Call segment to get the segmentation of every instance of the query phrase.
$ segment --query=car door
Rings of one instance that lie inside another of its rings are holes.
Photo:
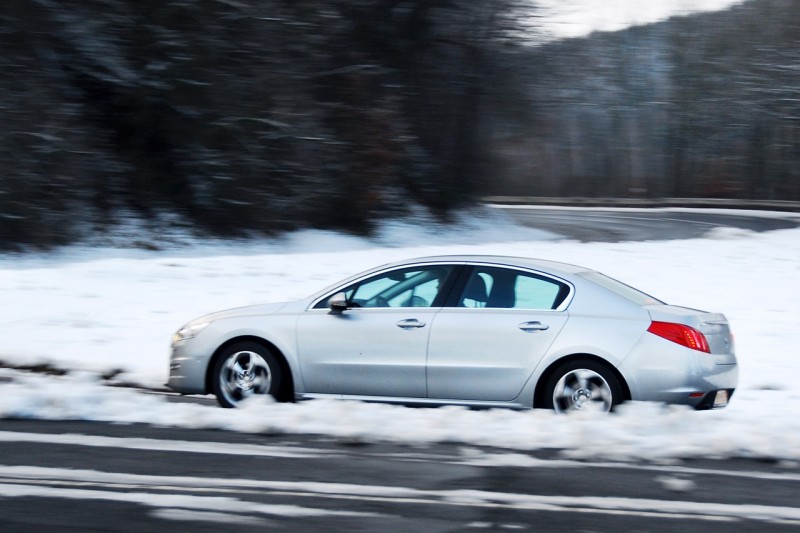
[[[455,298],[435,316],[429,343],[427,373],[429,398],[482,401],[511,401],[517,397],[532,373],[569,318],[563,308],[573,288],[565,282],[539,273],[496,266],[472,265],[464,275],[461,287],[456,287]]]
[[[431,324],[435,315],[441,308],[443,289],[453,269],[453,265],[429,264],[394,269],[376,274],[335,291],[318,302],[298,319],[297,332],[299,358],[304,386],[307,394],[324,394],[353,396],[426,398],[426,357]],[[341,312],[331,312],[327,305],[329,297],[341,291],[346,295],[348,308]]]

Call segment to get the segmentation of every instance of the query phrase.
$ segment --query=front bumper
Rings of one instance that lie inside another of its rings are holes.
[[[185,342],[177,342],[173,347],[170,358],[169,369],[169,378],[167,383],[167,387],[176,392],[183,394],[207,394],[206,381],[206,374],[208,358],[187,354],[187,347]]]

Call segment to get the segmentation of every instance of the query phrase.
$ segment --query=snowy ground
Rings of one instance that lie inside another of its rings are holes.
[[[42,363],[86,372],[59,378],[0,370],[0,416],[91,419],[195,427],[216,427],[241,431],[322,433],[349,439],[418,443],[450,441],[518,449],[565,448],[571,456],[662,459],[687,456],[752,456],[800,460],[800,418],[794,414],[800,398],[800,327],[800,229],[757,234],[729,228],[716,228],[703,239],[636,243],[578,243],[492,219],[448,230],[402,225],[388,226],[378,239],[370,241],[324,232],[301,232],[278,242],[205,244],[158,252],[76,248],[49,255],[0,255],[0,278],[5,304],[0,311],[0,360],[15,365]],[[630,404],[617,415],[557,417],[546,412],[471,411],[462,409],[420,409],[330,401],[283,405],[257,400],[237,412],[193,404],[170,404],[161,396],[101,386],[95,374],[121,368],[123,379],[158,387],[166,381],[169,339],[174,330],[195,316],[229,307],[303,297],[349,274],[396,259],[445,253],[483,253],[530,256],[580,264],[610,274],[670,303],[724,312],[733,325],[741,371],[739,387],[731,405],[725,410],[699,413],[647,404]]]

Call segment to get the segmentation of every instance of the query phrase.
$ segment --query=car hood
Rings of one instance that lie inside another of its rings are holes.
[[[202,321],[212,322],[213,321],[231,318],[254,316],[274,315],[280,312],[287,304],[287,302],[279,302],[281,303],[260,304],[230,309],[206,315],[196,320],[195,322]]]

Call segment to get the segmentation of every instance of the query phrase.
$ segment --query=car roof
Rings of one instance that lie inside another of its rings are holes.
[[[412,264],[442,262],[465,263],[487,263],[538,270],[557,275],[568,275],[593,270],[581,266],[553,261],[522,257],[495,255],[482,255],[472,254],[470,255],[448,255],[421,257],[394,262],[383,266],[384,268]]]
[[[317,292],[308,298],[312,302],[336,289],[340,288],[360,278],[393,268],[431,263],[474,264],[488,264],[492,265],[525,268],[563,278],[573,283],[579,280],[573,275],[583,272],[591,272],[591,269],[566,263],[531,258],[494,255],[488,255],[467,254],[465,255],[444,255],[410,258],[381,265],[353,275],[348,278],[339,281]]]

